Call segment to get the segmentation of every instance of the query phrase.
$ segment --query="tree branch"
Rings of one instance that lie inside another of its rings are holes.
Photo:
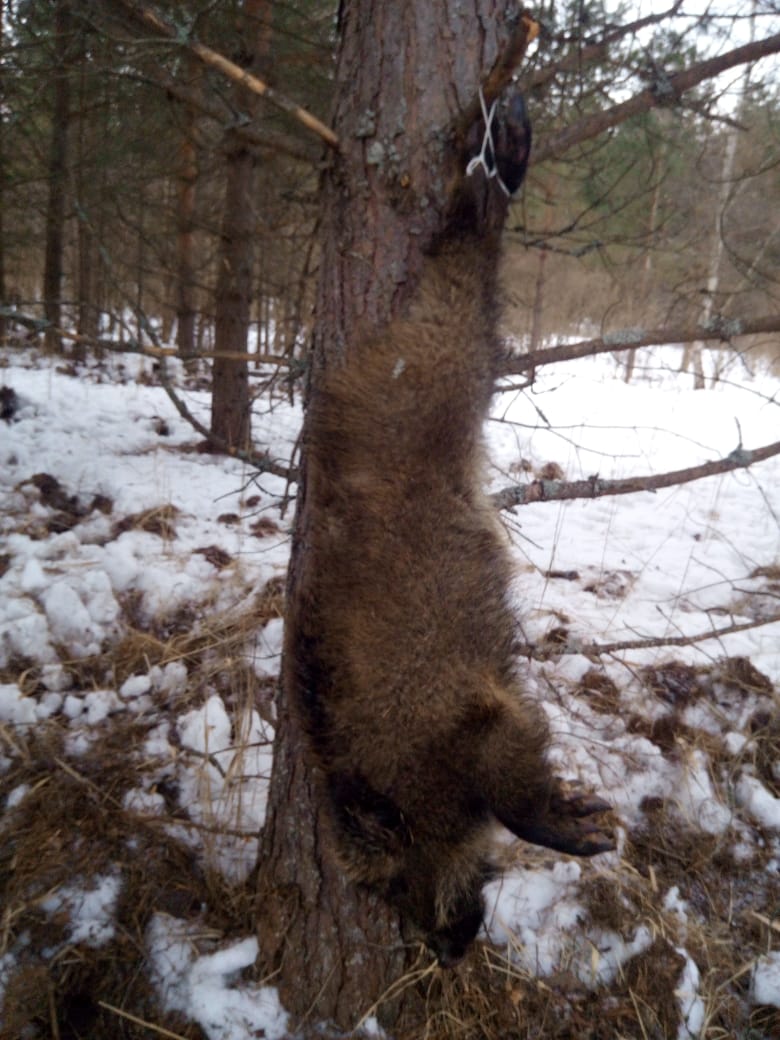
[[[134,19],[161,36],[183,46],[205,64],[220,71],[233,82],[264,98],[320,137],[330,148],[337,150],[339,146],[338,138],[334,132],[308,111],[275,90],[262,80],[207,46],[183,34],[145,5],[137,4],[129,0],[118,1]]]
[[[633,34],[650,25],[659,23],[674,15],[682,5],[682,0],[677,0],[668,10],[647,16],[626,25],[612,29],[599,40],[584,46],[574,46],[558,60],[535,70],[522,81],[524,89],[529,90],[540,87],[550,81],[559,73],[578,69],[583,66],[602,59],[606,56],[608,46],[629,35]]]
[[[529,13],[524,11],[520,16],[514,29],[506,45],[481,85],[482,95],[488,108],[509,83],[515,70],[523,58],[528,46],[539,33],[540,26]],[[464,137],[481,113],[481,102],[478,96],[473,98],[458,120],[458,135]]]
[[[706,477],[745,468],[780,454],[780,441],[751,450],[746,449],[739,445],[726,457],[683,469],[654,475],[638,476],[620,479],[603,479],[595,475],[579,481],[537,480],[527,484],[508,487],[490,496],[491,501],[498,509],[507,509],[536,502],[561,501],[579,499],[590,499],[657,490],[686,483]]]
[[[615,352],[649,346],[713,340],[728,342],[736,337],[780,331],[780,314],[774,314],[752,319],[726,319],[715,315],[707,324],[677,328],[663,328],[651,330],[633,329],[620,330],[595,338],[538,350],[517,356],[508,356],[502,367],[503,374],[508,375],[524,373],[544,365],[573,360],[609,352]]]
[[[260,472],[268,472],[289,482],[297,481],[297,469],[294,465],[284,466],[272,460],[268,453],[260,454],[235,448],[216,436],[192,414],[173,388],[163,364],[160,368],[160,378],[161,384],[178,413],[210,444],[220,452],[243,461]]]
[[[645,639],[618,641],[611,643],[580,643],[576,640],[553,649],[532,644],[521,645],[517,651],[523,655],[540,660],[546,660],[554,656],[561,656],[565,654],[581,654],[587,657],[595,657],[620,651],[659,648],[667,646],[686,646],[731,634],[780,622],[780,612],[758,620],[737,623],[721,628],[686,636],[669,636],[649,637]]]
[[[76,333],[58,326],[53,326],[45,319],[40,319],[17,311],[12,308],[0,307],[0,317],[13,324],[18,324],[36,333],[43,334],[49,328],[63,339],[107,352],[139,354],[157,360],[169,358],[185,361],[195,361],[204,359],[225,358],[231,360],[270,364],[281,367],[290,367],[293,363],[289,357],[257,353],[202,351],[194,355],[184,355],[175,349],[149,345],[143,345],[132,339],[125,343],[100,337],[94,337]]]
[[[193,415],[171,386],[164,363],[168,359],[174,357],[187,361],[216,356],[232,358],[232,354],[221,353],[217,355],[212,352],[199,354],[194,357],[183,358],[176,351],[159,347],[143,347],[138,344],[121,344],[111,340],[83,336],[51,325],[47,321],[34,318],[6,308],[0,308],[0,315],[39,333],[51,328],[63,338],[108,351],[120,353],[137,353],[160,361],[159,374],[161,384],[177,411],[205,440],[219,451],[245,462],[262,472],[268,472],[290,482],[297,481],[297,469],[294,465],[284,466],[272,460],[269,455],[235,449],[217,437]],[[290,365],[289,359],[253,354],[249,355],[237,354],[236,359],[266,362],[282,365]]]
[[[230,114],[197,92],[182,85],[167,71],[159,67],[154,69],[145,68],[144,76],[161,89],[183,103],[218,123],[224,129],[229,122],[233,132],[240,138],[256,149],[281,153],[308,163],[316,162],[318,157],[314,150],[306,148],[301,140],[265,129],[259,129],[254,121],[247,124],[237,123],[230,118]]]
[[[634,116],[655,107],[667,106],[679,99],[680,95],[702,82],[736,66],[756,61],[769,55],[780,52],[780,32],[761,40],[746,44],[716,57],[699,62],[681,71],[670,75],[652,87],[643,90],[626,101],[591,115],[560,131],[550,134],[535,147],[531,157],[532,163],[540,163],[550,158],[557,158],[575,145],[591,139]]]

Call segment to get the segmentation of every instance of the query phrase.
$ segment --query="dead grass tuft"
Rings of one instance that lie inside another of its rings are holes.
[[[88,1040],[109,1037],[150,1037],[150,1029],[110,1010],[115,1008],[189,1038],[202,1037],[201,1030],[175,1016],[161,1015],[145,966],[145,932],[153,913],[164,913],[198,922],[225,933],[251,930],[254,895],[252,882],[231,886],[220,877],[205,874],[191,848],[172,837],[162,817],[148,817],[123,807],[126,793],[144,784],[143,742],[150,724],[134,718],[114,719],[86,754],[68,755],[65,727],[54,721],[36,728],[23,739],[0,732],[0,746],[13,763],[0,778],[0,796],[5,800],[14,791],[19,802],[4,815],[0,845],[0,904],[3,908],[0,957],[11,951],[15,966],[9,977],[4,1004],[6,1036],[29,1037],[70,1037]],[[71,912],[47,906],[46,900],[70,889],[88,891],[107,875],[120,879],[111,935],[101,942],[74,935]]]
[[[258,538],[262,538],[280,534],[281,530],[278,524],[269,517],[261,517],[253,523],[250,528],[251,533]]]
[[[629,570],[621,569],[602,571],[594,580],[583,586],[584,590],[596,596],[600,599],[612,599],[617,600],[625,598],[635,583],[637,575]]]
[[[627,719],[627,727],[628,731],[645,737],[660,748],[667,756],[676,757],[679,753],[683,745],[693,746],[701,742],[702,736],[700,732],[689,727],[683,722],[679,712],[673,711],[654,719],[648,719],[642,716],[634,714]]]
[[[556,995],[552,988],[520,971],[512,962],[492,947],[476,943],[461,963],[453,970],[436,969],[425,974],[417,984],[420,1001],[420,1009],[411,1003],[412,1012],[395,1025],[393,1032],[397,1040],[483,1040],[538,1036],[555,1037],[563,1034],[548,1031],[555,1021],[560,1019],[560,1008],[555,1009]],[[424,1026],[420,1026],[420,1017],[424,1017]]]
[[[226,551],[220,547],[215,545],[208,545],[210,546],[194,549],[193,552],[201,555],[218,570],[222,570],[233,562],[233,557]]]
[[[475,945],[465,959],[453,970],[428,972],[416,983],[425,1012],[424,1027],[417,1021],[398,1022],[392,1032],[396,1040],[578,1040],[670,1040],[678,1036],[682,1018],[677,994],[685,961],[669,940],[659,936],[645,952],[631,959],[612,984],[592,991],[566,970],[543,980],[527,974],[502,952],[482,944]]]
[[[578,690],[587,704],[596,711],[604,714],[617,715],[620,711],[620,692],[616,684],[604,671],[597,668],[591,668],[583,676],[579,684]]]
[[[780,797],[780,770],[777,765],[780,761],[780,716],[763,710],[756,713],[751,720],[752,741],[749,746],[752,751],[753,759],[758,776],[776,797]]]
[[[193,610],[144,624],[140,612],[119,643],[100,655],[77,661],[63,659],[71,690],[119,689],[126,679],[177,662],[186,666],[187,682],[155,691],[152,707],[138,713],[122,710],[83,730],[84,740],[74,741],[74,726],[63,714],[28,729],[0,726],[0,755],[8,765],[0,774],[0,892],[0,960],[10,953],[4,975],[0,1035],[8,1040],[150,1038],[158,1030],[194,1040],[204,1034],[181,1016],[162,1014],[147,971],[145,932],[154,913],[197,922],[198,930],[223,937],[253,933],[256,895],[254,877],[235,883],[207,867],[210,846],[222,840],[223,831],[192,821],[179,799],[175,761],[185,758],[206,772],[213,763],[178,746],[174,720],[181,710],[201,705],[216,688],[236,718],[235,742],[241,749],[243,721],[254,707],[271,720],[273,686],[257,677],[248,651],[258,628],[282,612],[284,583],[276,579],[233,610],[219,614]],[[88,892],[108,877],[118,879],[118,897],[107,919],[114,923],[102,942],[73,932],[73,909],[62,902],[67,891]],[[43,693],[39,669],[16,660],[5,670],[30,698]],[[150,731],[166,724],[173,747],[171,768],[145,748]],[[129,808],[128,793],[141,791],[163,796],[165,816]],[[218,824],[230,835],[230,820]]]
[[[180,513],[176,507],[170,504],[164,504],[122,518],[113,528],[113,538],[119,537],[122,533],[132,530],[139,530],[154,534],[166,540],[172,540],[176,538],[175,522]]]
[[[777,914],[776,877],[769,864],[771,849],[757,847],[752,856],[736,856],[733,835],[709,835],[686,826],[659,800],[645,807],[645,827],[633,833],[625,851],[628,860],[660,899],[676,889],[677,896],[688,908],[685,943],[701,974],[700,991],[706,1006],[707,1028],[704,1035],[715,1040],[750,1035],[757,1012],[750,1009],[747,994],[750,972],[756,956],[776,941],[771,915]],[[755,1035],[771,1037],[771,1033]]]
[[[642,670],[641,677],[648,689],[664,702],[673,706],[684,706],[699,698],[705,692],[701,679],[701,670],[676,660],[662,665],[649,667]]]
[[[770,679],[756,668],[749,659],[739,656],[724,659],[716,664],[711,673],[713,680],[722,682],[728,685],[744,694],[755,694],[772,696],[774,688]]]

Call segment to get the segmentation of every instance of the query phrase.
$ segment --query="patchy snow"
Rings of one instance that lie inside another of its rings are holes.
[[[288,1016],[281,1006],[274,987],[241,983],[241,971],[253,965],[258,952],[256,938],[247,938],[205,956],[196,953],[195,930],[189,923],[158,915],[152,921],[148,930],[149,955],[166,1009],[183,1012],[200,1025],[210,1040],[247,1040],[260,1035],[270,1040],[283,1040],[287,1035]]]
[[[682,1021],[678,1033],[678,1040],[687,1040],[701,1036],[701,1032],[705,1021],[705,1004],[699,995],[700,975],[698,968],[685,949],[677,948],[676,952],[684,957],[685,963],[682,974],[675,991],[680,1004]]]
[[[81,943],[94,947],[104,946],[114,936],[114,910],[121,887],[121,876],[116,873],[61,887],[41,902],[41,909],[50,916],[65,914],[68,920],[68,942],[73,945]]]
[[[78,672],[116,650],[134,626],[207,638],[212,619],[247,610],[269,583],[285,575],[290,521],[278,508],[288,489],[279,477],[256,474],[235,459],[192,451],[193,432],[149,378],[148,361],[85,369],[76,380],[50,359],[8,353],[2,379],[24,402],[13,422],[0,427],[0,723],[21,734],[54,717],[67,729],[66,753],[75,759],[93,753],[117,721],[143,723],[144,776],[122,796],[121,809],[168,828],[191,848],[200,865],[239,883],[255,866],[271,767],[271,725],[257,703],[220,683],[219,668],[197,681],[186,653],[158,664],[139,657],[128,674]],[[759,718],[777,714],[780,677],[780,624],[755,627],[685,645],[633,647],[595,656],[590,646],[712,632],[777,611],[780,552],[780,458],[755,467],[652,493],[526,506],[505,517],[517,560],[514,587],[522,639],[538,647],[552,630],[563,629],[568,652],[522,665],[528,690],[543,702],[555,738],[550,757],[557,771],[606,792],[620,817],[619,850],[590,865],[546,856],[542,864],[515,866],[487,888],[486,933],[524,970],[544,978],[566,968],[588,989],[609,985],[656,937],[640,916],[622,932],[592,920],[581,895],[587,880],[617,877],[627,833],[643,826],[649,805],[664,803],[682,828],[727,845],[740,863],[765,854],[767,876],[780,874],[779,765],[759,769]],[[736,364],[716,387],[694,393],[673,374],[677,355],[670,349],[643,352],[645,375],[627,386],[608,357],[544,369],[531,391],[500,393],[487,434],[495,469],[489,475],[494,490],[554,462],[566,479],[611,478],[677,469],[777,440],[779,381],[756,366],[754,375]],[[157,913],[148,929],[148,959],[166,1006],[197,1021],[209,1037],[227,1040],[287,1036],[287,1019],[273,988],[245,981],[258,951],[254,937],[205,948],[192,921]],[[109,941],[123,874],[117,871],[77,880],[48,894],[40,909],[69,918],[68,942],[95,945]],[[700,1035],[705,1019],[700,970],[685,943],[693,909],[676,888],[663,888],[657,905],[684,962],[676,987],[682,1040]],[[272,616],[230,651],[258,683],[272,683],[278,672],[284,625]],[[255,417],[255,439],[276,458],[288,459],[301,421],[298,410],[281,400]],[[757,958],[749,992],[753,1003],[780,1006],[780,953],[768,952]],[[761,678],[737,683],[719,664],[724,658],[748,660]],[[2,812],[20,812],[31,791],[23,784],[10,792]],[[188,405],[201,419],[208,413],[207,394],[184,390]],[[14,967],[13,948],[0,958],[0,992]],[[615,687],[587,687],[594,668]],[[375,1020],[365,1021],[364,1034],[383,1035]],[[61,497],[41,478],[47,473],[59,483]],[[709,668],[706,693],[696,677]]]
[[[760,1005],[771,1005],[780,1009],[780,951],[775,951],[758,957],[753,972],[751,982],[751,996],[754,1003]]]
[[[745,808],[749,815],[767,829],[780,832],[780,798],[773,796],[757,778],[745,774],[739,781],[736,787],[736,795],[738,803]]]

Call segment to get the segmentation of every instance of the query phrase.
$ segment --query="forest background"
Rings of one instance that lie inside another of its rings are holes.
[[[0,139],[0,298],[7,318],[15,312],[48,322],[47,345],[81,354],[91,345],[146,348],[175,341],[180,356],[256,352],[276,358],[295,383],[309,328],[317,264],[318,176],[330,148],[290,116],[299,105],[326,123],[334,95],[335,4],[246,2],[161,4],[157,24],[131,3],[4,3],[0,47],[3,103]],[[780,246],[778,151],[777,13],[769,2],[723,10],[672,3],[663,12],[578,2],[537,10],[543,33],[521,76],[537,137],[527,186],[514,206],[506,237],[507,329],[533,349],[552,335],[587,336],[638,326],[688,329],[715,316],[724,321],[775,313]],[[245,448],[250,442],[246,384],[228,360],[215,366],[214,437]],[[758,65],[744,59],[715,80],[706,68],[699,84],[681,93],[674,75],[750,42]],[[190,46],[196,39],[255,75],[268,89],[263,98],[230,79]],[[617,111],[644,94],[634,113]]]

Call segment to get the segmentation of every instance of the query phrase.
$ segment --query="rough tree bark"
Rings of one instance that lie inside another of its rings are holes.
[[[496,0],[472,0],[456,5],[440,0],[388,4],[373,0],[346,0],[341,5],[336,107],[333,126],[342,145],[323,180],[323,234],[311,377],[313,393],[323,368],[334,363],[349,363],[350,353],[364,335],[395,317],[416,286],[426,250],[442,228],[451,190],[453,147],[452,128],[467,107],[474,104],[481,80],[493,65],[512,27],[503,20],[506,6]],[[258,897],[258,925],[261,955],[296,1022],[329,1020],[348,1031],[379,1002],[381,1015],[391,1021],[414,1005],[413,987],[405,989],[402,1000],[383,1000],[415,954],[402,946],[396,915],[381,901],[347,882],[328,853],[326,832],[302,755],[301,739],[287,707],[295,673],[289,658],[284,664],[268,815],[262,841]],[[305,562],[309,512],[306,493],[305,468],[300,488],[287,597],[292,603]]]

